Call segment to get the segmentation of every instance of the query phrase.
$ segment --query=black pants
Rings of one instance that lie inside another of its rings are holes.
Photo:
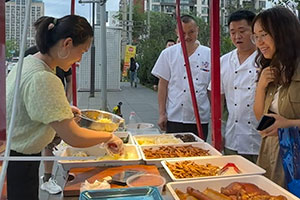
[[[40,161],[9,161],[7,171],[7,194],[8,200],[39,200],[39,171]],[[11,150],[10,153],[11,156],[41,156],[41,153],[37,154],[24,154]]]
[[[198,136],[197,124],[186,124],[178,122],[167,121],[167,125],[166,132],[169,133],[176,133],[187,132],[191,132]],[[205,141],[206,141],[208,134],[208,124],[201,124],[203,132],[204,138],[201,138]]]

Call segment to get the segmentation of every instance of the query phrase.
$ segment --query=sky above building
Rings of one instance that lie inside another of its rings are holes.
[[[71,0],[43,0],[45,7],[45,15],[48,16],[52,16],[58,18],[70,14]],[[86,3],[88,4],[78,4],[79,0],[75,0],[76,3],[75,8],[75,14],[80,15],[86,17],[89,21],[91,18],[91,10],[92,4]],[[106,10],[109,11],[118,11],[119,7],[119,0],[107,0],[106,6]]]

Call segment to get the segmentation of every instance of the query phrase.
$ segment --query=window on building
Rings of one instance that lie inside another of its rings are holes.
[[[152,5],[152,11],[159,12],[160,10],[160,6],[158,5]]]
[[[204,7],[202,7],[201,12],[203,14],[208,14],[208,8]]]
[[[259,1],[259,8],[265,8],[266,6],[266,1]]]

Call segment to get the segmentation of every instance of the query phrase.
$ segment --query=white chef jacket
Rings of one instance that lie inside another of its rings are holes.
[[[166,109],[167,117],[169,121],[185,123],[196,123],[191,97],[185,65],[181,44],[180,43],[169,47],[162,51],[151,73],[158,78],[162,78],[168,81],[168,94],[166,102]],[[199,112],[201,123],[208,123],[210,116],[210,105],[207,94],[207,88],[210,81],[210,48],[203,46],[199,44],[198,48],[195,51],[189,58],[190,65]]]
[[[247,154],[258,155],[261,141],[261,136],[256,130],[258,123],[254,114],[253,107],[254,102],[258,69],[256,66],[255,61],[256,51],[251,55],[240,65],[237,53],[237,48],[221,57],[221,93],[225,95],[228,110],[229,114],[225,131],[225,147],[231,150],[237,151],[240,154]]]

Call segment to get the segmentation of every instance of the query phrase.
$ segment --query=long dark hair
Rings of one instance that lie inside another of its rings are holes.
[[[274,69],[275,73],[275,80],[285,85],[290,83],[293,75],[298,65],[300,57],[300,25],[299,21],[295,15],[291,11],[286,8],[278,6],[266,10],[260,13],[254,18],[252,26],[252,30],[254,30],[254,24],[259,21],[264,31],[270,35],[274,41],[275,47],[275,52],[272,59],[266,59],[258,48],[258,54],[256,58],[256,63],[263,68],[270,66]]]
[[[50,48],[54,46],[59,40],[64,39],[70,37],[73,41],[73,45],[76,46],[82,44],[87,41],[87,39],[93,37],[93,32],[92,28],[86,19],[80,16],[74,15],[68,15],[58,19],[51,17],[44,16],[40,18],[36,21],[34,25],[36,29],[36,43],[39,50],[43,55],[49,52]]]

